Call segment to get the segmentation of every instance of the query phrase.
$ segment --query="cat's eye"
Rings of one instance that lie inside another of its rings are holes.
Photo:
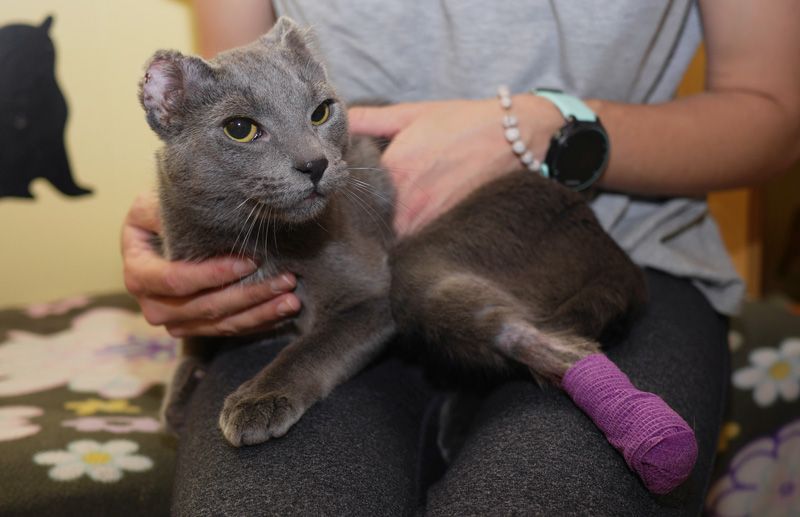
[[[233,140],[244,143],[251,142],[260,136],[261,132],[255,122],[247,118],[239,117],[228,120],[223,127],[224,133]]]
[[[311,123],[316,126],[320,126],[328,120],[330,116],[330,107],[331,101],[326,100],[317,107],[314,111],[311,116]]]

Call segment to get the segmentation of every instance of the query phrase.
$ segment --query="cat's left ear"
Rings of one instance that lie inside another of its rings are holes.
[[[305,28],[300,26],[290,18],[282,16],[277,21],[271,30],[261,38],[265,44],[272,45],[278,44],[291,51],[298,59],[307,64],[316,64],[324,74],[324,66],[320,57],[315,49],[315,43],[310,28]]]
[[[307,30],[302,28],[289,17],[282,16],[277,21],[271,30],[266,36],[291,49],[300,52],[305,52],[309,51],[309,47],[307,37]]]
[[[159,51],[152,57],[147,66],[146,73],[139,86],[139,100],[145,110],[148,122],[152,129],[163,139],[178,133],[182,128],[183,116],[188,108],[187,99],[192,91],[201,87],[213,74],[211,67],[203,59],[192,56],[185,56],[176,51]]]

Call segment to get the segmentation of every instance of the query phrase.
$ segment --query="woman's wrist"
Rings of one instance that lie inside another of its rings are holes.
[[[537,160],[544,162],[552,135],[558,131],[564,124],[564,119],[556,107],[548,100],[529,93],[513,94],[512,98],[515,114],[518,120],[518,125],[520,132],[520,137]]]

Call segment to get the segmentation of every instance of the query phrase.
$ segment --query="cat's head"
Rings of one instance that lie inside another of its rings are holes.
[[[270,32],[248,46],[222,53],[209,62],[173,51],[159,51],[152,57],[140,86],[140,101],[146,112],[148,123],[165,143],[162,159],[161,182],[169,197],[181,196],[181,203],[224,225],[244,217],[256,207],[285,222],[298,223],[315,218],[324,210],[330,196],[346,182],[348,171],[342,158],[349,141],[345,108],[328,82],[324,67],[310,46],[307,32],[288,19],[281,18]]]

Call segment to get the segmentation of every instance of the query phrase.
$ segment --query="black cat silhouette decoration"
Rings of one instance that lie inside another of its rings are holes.
[[[0,197],[12,197],[33,198],[29,188],[31,182],[38,177],[45,178],[63,194],[76,197],[92,192],[76,184],[72,177],[66,152],[63,134],[67,117],[67,104],[54,78],[55,50],[48,33],[53,21],[52,17],[47,17],[40,26],[16,24],[0,27]]]

